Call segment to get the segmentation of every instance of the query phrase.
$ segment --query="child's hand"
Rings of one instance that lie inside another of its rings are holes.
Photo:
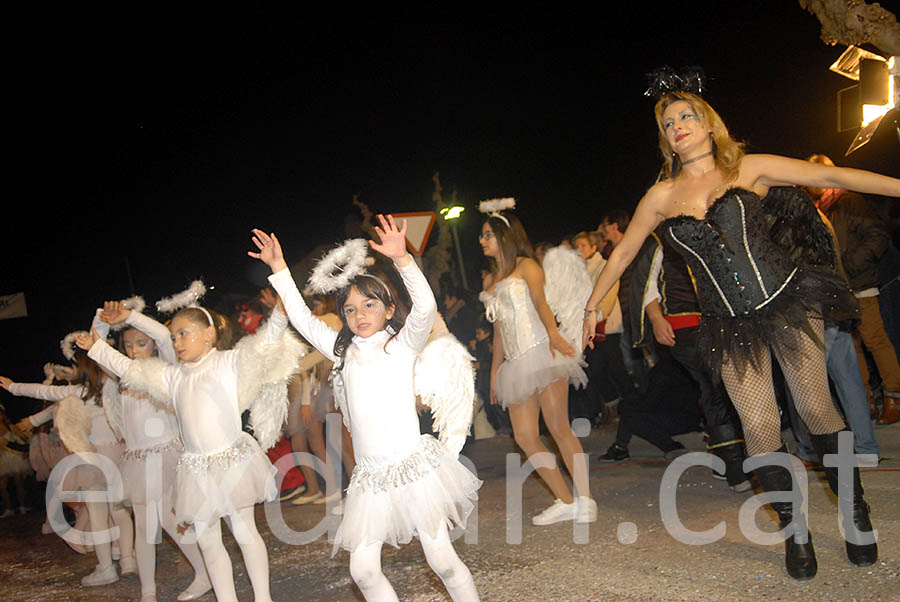
[[[377,243],[373,240],[369,241],[370,246],[375,250],[385,255],[399,264],[406,265],[407,262],[402,260],[409,258],[406,248],[406,240],[407,222],[404,218],[402,227],[398,229],[393,216],[388,215],[386,220],[380,213],[377,217],[380,225],[375,227],[376,232],[382,243]]]
[[[276,297],[276,295],[270,287],[268,287],[260,290],[260,303],[264,306],[270,310],[274,308],[278,300]]]
[[[89,351],[94,344],[101,338],[95,329],[93,327],[90,334],[82,333],[75,335],[75,342],[78,347],[85,351]]]
[[[287,266],[284,260],[281,246],[277,238],[274,233],[268,234],[258,229],[253,229],[252,241],[259,250],[259,253],[248,251],[249,256],[260,260],[270,267],[274,273],[286,268]]]
[[[12,380],[4,376],[0,376],[0,387],[1,387],[6,390],[9,390],[10,386],[15,383]]]
[[[124,307],[120,301],[105,301],[104,307],[99,316],[100,320],[109,324],[117,324],[123,322],[129,317],[131,310]]]
[[[34,427],[29,418],[25,417],[13,425],[12,430],[20,437],[24,440],[29,440],[33,433]]]

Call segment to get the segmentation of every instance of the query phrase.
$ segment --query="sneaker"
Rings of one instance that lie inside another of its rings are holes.
[[[340,489],[339,489],[326,496],[315,499],[312,503],[315,504],[328,504],[337,501],[341,500],[342,493]]]
[[[331,514],[337,516],[343,515],[343,508],[344,504],[343,499],[342,501],[331,508]]]
[[[15,512],[11,509],[7,509],[1,514],[0,515],[0,519],[7,518],[14,516]]]
[[[122,576],[127,575],[137,575],[137,564],[136,560],[134,556],[126,556],[120,558],[119,562],[119,566],[120,570]]]
[[[598,457],[598,460],[602,463],[613,463],[625,460],[630,458],[627,447],[622,446],[617,443],[613,443],[604,454]]]
[[[141,595],[140,602],[157,602],[157,598],[155,593],[146,593]]]
[[[575,520],[576,523],[588,523],[595,522],[597,519],[598,511],[597,504],[595,500],[586,496],[581,496],[576,499],[577,508],[577,512]]]
[[[666,460],[671,461],[690,452],[683,447],[679,447],[665,452],[664,456]]]
[[[21,515],[25,515],[30,510],[28,507],[24,506],[19,506],[18,509],[18,513]]]
[[[719,480],[726,480],[727,476],[723,473],[717,472],[714,468],[712,471],[712,478]]]
[[[293,488],[286,490],[281,493],[279,497],[279,501],[282,502],[289,500],[307,491],[307,485],[304,483]]]
[[[564,521],[573,520],[576,518],[578,511],[578,505],[575,501],[567,505],[557,498],[552,505],[532,518],[533,525],[542,526]]]
[[[98,565],[92,573],[82,578],[81,582],[83,586],[89,587],[105,585],[113,583],[119,580],[119,577],[113,564],[106,568],[103,569]]]
[[[293,505],[303,505],[311,503],[318,499],[324,497],[320,490],[316,492],[311,494],[308,493],[292,499],[290,503]]]
[[[752,485],[749,480],[745,480],[729,487],[736,493],[742,493],[748,491],[752,489]]]

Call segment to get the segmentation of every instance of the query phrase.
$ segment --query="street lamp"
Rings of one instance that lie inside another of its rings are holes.
[[[440,213],[443,217],[443,219],[450,222],[452,234],[453,234],[454,244],[456,250],[461,282],[465,290],[469,289],[465,272],[462,253],[456,225],[457,221],[461,215],[465,208],[461,206],[453,206],[440,209]]]

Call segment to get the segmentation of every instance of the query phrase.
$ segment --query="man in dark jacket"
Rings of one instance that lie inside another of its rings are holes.
[[[879,288],[879,262],[891,243],[886,216],[882,216],[868,200],[861,195],[842,189],[807,188],[818,209],[832,222],[841,253],[841,260],[851,288],[860,305],[860,324],[854,336],[864,383],[869,387],[869,374],[860,343],[864,344],[872,355],[881,377],[884,394],[884,406],[877,424],[891,424],[900,421],[900,366],[896,352],[884,328],[878,302]],[[825,155],[812,155],[808,161],[833,166],[833,162]]]

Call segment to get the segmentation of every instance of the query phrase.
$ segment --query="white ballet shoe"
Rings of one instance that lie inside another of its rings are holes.
[[[199,577],[195,577],[194,581],[183,592],[178,595],[177,600],[180,602],[185,602],[199,598],[203,596],[212,589],[211,585],[208,578],[202,579]]]
[[[296,497],[289,502],[293,505],[304,505],[315,502],[316,500],[321,499],[324,495],[320,492],[322,491],[318,491],[314,493],[309,493]]]
[[[134,556],[125,556],[120,558],[119,564],[121,575],[135,575],[138,573],[136,560]]]
[[[328,504],[337,501],[341,500],[342,493],[340,489],[334,491],[330,494],[326,496],[315,499],[312,503],[315,504]]]
[[[594,522],[597,520],[598,512],[597,504],[595,500],[586,496],[581,496],[576,499],[577,511],[575,522],[581,524]]]
[[[51,524],[47,521],[45,521],[42,525],[41,530],[41,534],[44,535],[48,535],[54,533],[54,530]]]
[[[119,580],[119,577],[113,564],[104,569],[98,565],[92,573],[82,578],[81,582],[83,586],[90,587],[105,585],[113,583]]]

